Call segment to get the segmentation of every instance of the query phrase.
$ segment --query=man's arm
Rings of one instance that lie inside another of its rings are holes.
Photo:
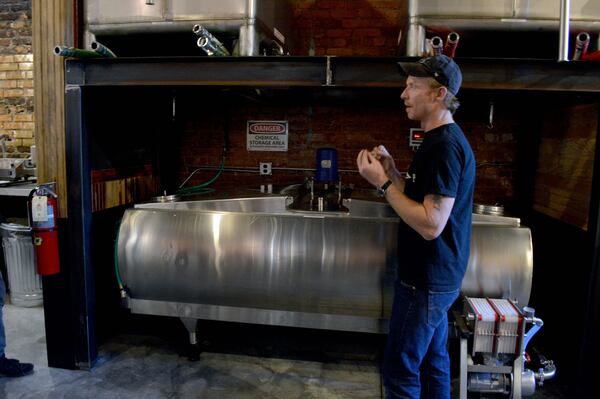
[[[446,226],[451,211],[455,201],[453,197],[447,197],[439,195],[426,195],[422,204],[409,198],[394,185],[389,188],[386,192],[386,198],[392,207],[401,218],[405,222],[426,240],[432,240],[438,237]]]
[[[455,200],[454,198],[437,195],[426,195],[422,204],[418,202],[414,201],[404,194],[404,181],[399,184],[395,183],[386,190],[386,198],[390,204],[403,221],[420,234],[425,240],[432,240],[438,237],[441,233],[446,225]],[[364,150],[359,153],[357,160],[357,164],[360,174],[364,177],[372,184],[376,186],[381,186],[389,178],[386,174],[382,165],[371,152]]]

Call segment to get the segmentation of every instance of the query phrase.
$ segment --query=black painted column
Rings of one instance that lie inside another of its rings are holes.
[[[50,367],[90,369],[97,358],[97,348],[95,328],[95,298],[93,273],[91,255],[91,170],[89,152],[89,143],[85,123],[84,90],[85,66],[81,63],[67,63],[65,102],[67,183],[68,187],[68,218],[61,220],[62,227],[61,234],[61,273],[54,278],[44,278],[44,291],[48,360]]]
[[[592,191],[588,229],[591,243],[592,255],[592,261],[587,274],[589,283],[583,336],[580,355],[578,379],[575,383],[578,388],[578,397],[585,398],[599,397],[600,389],[597,378],[600,374],[600,248],[600,119],[600,104],[599,102],[598,121],[593,174]],[[565,328],[581,326],[576,320],[568,321],[568,311],[565,315]]]

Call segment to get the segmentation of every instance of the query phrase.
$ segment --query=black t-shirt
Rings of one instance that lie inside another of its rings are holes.
[[[428,241],[404,222],[400,223],[398,240],[399,278],[403,281],[423,289],[430,289],[438,291],[448,291],[460,288],[467,267],[470,251],[473,195],[475,179],[475,162],[472,150],[463,132],[457,124],[451,123],[428,131],[409,168],[409,174],[413,177],[406,180],[405,194],[413,200],[422,203],[426,195],[435,194],[456,199],[446,225],[441,234],[436,239]]]

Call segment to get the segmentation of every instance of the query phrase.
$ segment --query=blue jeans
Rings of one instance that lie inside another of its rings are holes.
[[[396,285],[388,338],[383,365],[383,375],[387,399],[403,398],[420,399],[418,398],[446,399],[450,398],[450,362],[446,346],[448,331],[447,312],[459,294],[459,290],[442,292],[419,290],[398,280]]]
[[[6,339],[3,318],[3,310],[5,295],[6,293],[5,284],[2,277],[2,275],[0,272],[0,357],[4,356],[5,352],[6,343]]]

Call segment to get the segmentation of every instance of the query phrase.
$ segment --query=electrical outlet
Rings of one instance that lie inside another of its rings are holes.
[[[270,162],[261,162],[260,161],[259,166],[260,175],[272,175],[272,163]]]

